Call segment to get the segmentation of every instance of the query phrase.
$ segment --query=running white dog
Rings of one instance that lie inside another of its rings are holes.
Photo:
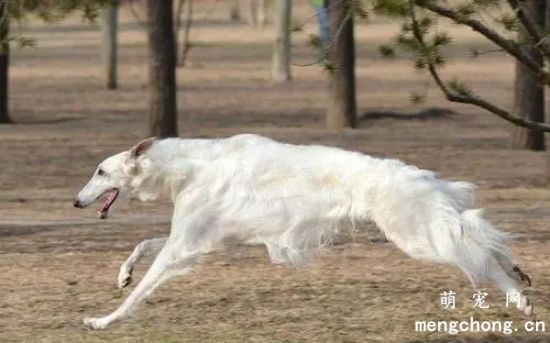
[[[472,185],[464,182],[450,182],[439,179],[432,172],[407,165],[397,160],[383,159],[324,146],[303,146],[280,143],[261,136],[246,134],[224,139],[150,139],[142,141],[131,149],[108,158],[101,163],[91,179],[78,195],[73,205],[84,208],[105,194],[109,194],[101,210],[101,218],[106,218],[108,211],[120,192],[125,192],[144,201],[167,195],[174,203],[174,212],[169,236],[145,241],[139,244],[120,270],[117,283],[121,289],[129,283],[134,265],[145,255],[158,254],[143,279],[119,308],[105,317],[84,319],[85,324],[94,329],[101,329],[131,313],[136,306],[158,286],[171,277],[189,272],[202,255],[238,242],[264,244],[273,263],[301,264],[342,231],[360,229],[369,221],[373,221],[396,246],[413,258],[459,266],[473,284],[482,279],[490,279],[504,292],[521,294],[517,307],[529,316],[534,308],[519,288],[522,282],[530,283],[529,277],[520,270],[511,259],[507,245],[508,235],[492,227],[473,206]]]

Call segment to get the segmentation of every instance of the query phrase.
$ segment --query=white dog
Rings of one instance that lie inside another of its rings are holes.
[[[101,329],[131,313],[136,306],[158,286],[171,277],[189,272],[202,255],[227,246],[232,242],[264,244],[273,263],[301,264],[340,233],[360,229],[369,221],[374,222],[397,247],[413,258],[459,266],[473,284],[482,279],[490,279],[504,292],[521,294],[517,308],[529,315],[534,307],[519,289],[522,282],[530,283],[529,277],[520,270],[512,260],[507,245],[508,235],[492,227],[473,206],[472,185],[464,182],[451,182],[439,179],[432,172],[407,165],[397,160],[383,159],[324,146],[303,146],[280,143],[261,136],[246,134],[224,139],[150,139],[142,141],[131,149],[108,158],[101,163],[87,185],[79,192],[74,205],[83,209],[105,194],[109,195],[101,209],[101,218],[107,218],[107,212],[121,191],[144,201],[167,195],[175,205],[169,237],[143,241],[120,268],[118,284],[121,289],[129,283],[134,264],[146,255],[158,254],[142,280],[119,308],[105,317],[84,319],[85,324],[94,329]]]

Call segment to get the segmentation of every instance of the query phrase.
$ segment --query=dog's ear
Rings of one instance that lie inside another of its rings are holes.
[[[153,144],[157,139],[156,137],[151,137],[141,141],[137,144],[130,150],[130,154],[132,158],[136,158],[144,154]]]

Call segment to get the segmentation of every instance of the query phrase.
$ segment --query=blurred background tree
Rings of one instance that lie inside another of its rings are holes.
[[[8,11],[8,5],[6,1],[0,2],[0,123],[10,123],[11,121],[8,110],[8,92],[9,52],[9,32]]]
[[[267,5],[268,5],[266,0],[248,0],[249,8],[249,24],[254,27],[262,28],[266,26],[267,22],[267,12],[268,10]],[[278,1],[280,0],[275,0]]]
[[[177,53],[177,66],[184,67],[186,63],[189,51],[191,48],[190,35],[193,22],[193,0],[176,0],[174,5],[175,7],[175,21],[174,26],[175,38],[175,42]]]
[[[176,47],[174,37],[173,12],[173,5],[171,1],[146,0],[146,9],[148,22],[149,80],[149,119],[148,124],[150,136],[161,137],[177,136],[176,74]]]
[[[101,11],[101,29],[102,33],[101,46],[101,58],[103,69],[103,76],[105,83],[105,87],[108,89],[117,89],[117,43],[118,1],[114,0]]]
[[[240,4],[239,0],[232,0],[232,2],[229,8],[229,19],[232,21],[237,21],[241,20]]]
[[[275,39],[273,53],[272,76],[273,81],[278,82],[283,82],[291,80],[291,71],[290,67],[291,57],[291,30],[292,8],[292,0],[278,0],[276,4],[275,27]]]
[[[515,70],[515,80],[513,114],[518,117],[521,117],[534,122],[545,122],[544,85],[539,81],[537,73],[533,71],[519,61],[516,61]],[[532,130],[521,127],[516,127],[513,132],[512,137],[512,146],[518,148],[523,148],[533,150],[545,150],[544,132],[537,130]],[[528,10],[534,22],[540,27],[541,31],[548,32],[545,22],[546,7],[548,6],[550,11],[550,1],[544,0],[526,0],[524,5],[526,10]],[[539,65],[545,64],[541,51],[534,46],[528,44],[525,49],[527,54]],[[518,41],[538,44],[538,42],[532,42],[529,34],[523,26],[520,26],[518,30]]]
[[[329,0],[327,4],[329,22],[330,42],[328,49],[328,56],[327,67],[329,71],[329,102],[326,117],[326,124],[329,129],[341,129],[345,127],[355,127],[357,122],[356,103],[355,64],[354,20],[356,4],[356,0]]]

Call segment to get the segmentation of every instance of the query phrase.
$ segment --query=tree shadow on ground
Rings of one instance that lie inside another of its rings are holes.
[[[404,112],[382,111],[378,111],[374,110],[365,112],[361,117],[361,120],[373,120],[384,119],[407,120],[421,120],[440,119],[447,119],[457,114],[453,110],[442,108],[433,107],[417,112]]]
[[[79,117],[58,117],[60,118],[44,119],[19,118],[12,119],[15,124],[21,124],[25,125],[34,124],[58,124],[62,123],[78,121],[82,119]]]

